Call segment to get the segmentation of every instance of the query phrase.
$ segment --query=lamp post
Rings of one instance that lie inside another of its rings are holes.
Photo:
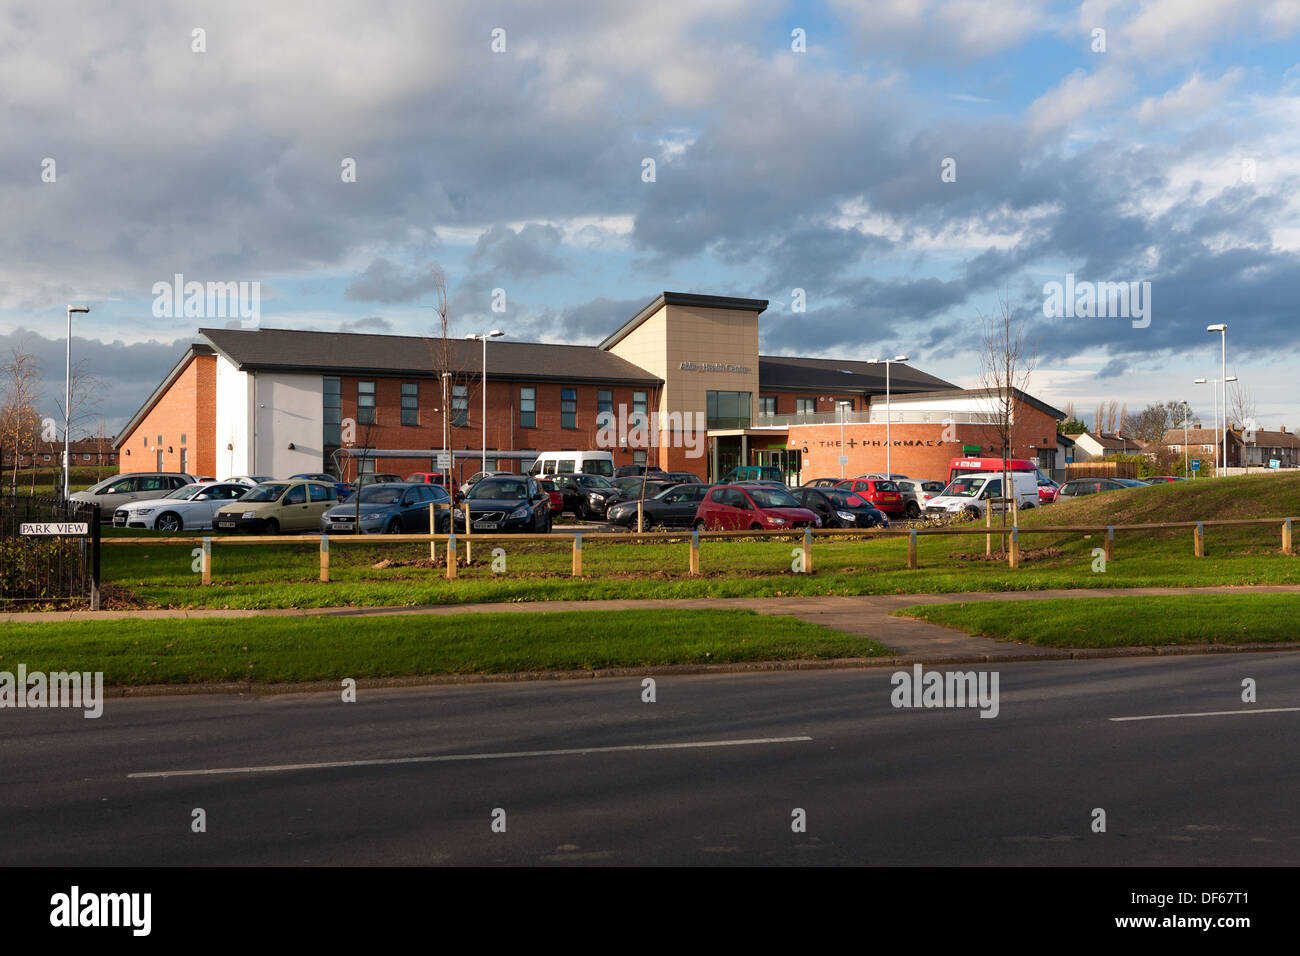
[[[1190,405],[1184,400],[1182,404],[1184,405],[1184,441],[1183,445],[1184,451],[1184,478],[1188,477],[1189,471],[1188,427],[1188,419],[1190,411]]]
[[[63,499],[68,500],[70,488],[70,445],[69,440],[70,418],[70,373],[71,317],[72,313],[89,313],[89,307],[67,305],[67,339],[65,357],[65,406],[63,466]]]
[[[1226,367],[1226,333],[1227,325],[1223,323],[1208,325],[1206,331],[1212,333],[1218,332],[1221,336],[1221,381],[1223,385],[1223,410],[1224,432],[1222,455],[1222,467],[1227,467],[1227,442],[1226,438],[1228,411],[1227,407],[1228,403]]]
[[[838,401],[837,406],[839,411],[840,431],[840,463],[841,479],[845,478],[844,471],[844,456],[843,452],[844,446],[844,428],[846,408],[848,407],[848,403],[843,401]]]
[[[1226,383],[1232,381],[1237,381],[1236,375],[1222,379],[1211,379],[1201,378],[1194,380],[1194,384],[1212,384],[1214,391],[1215,436],[1216,446],[1216,477],[1222,476],[1219,463],[1221,457],[1224,463],[1222,467],[1226,467],[1227,454],[1226,449],[1227,440],[1226,417]],[[1224,417],[1223,452],[1221,456],[1217,447],[1219,440],[1219,424],[1218,397],[1220,384],[1223,384],[1225,397]]]
[[[486,345],[489,338],[503,337],[505,333],[499,329],[479,334],[466,334],[466,340],[481,340],[483,344],[483,357],[482,398],[482,471],[487,472],[486,464],[487,460],[486,451],[486,392],[487,380]]]
[[[892,359],[877,359],[872,362],[876,364],[884,363],[886,375],[886,478],[892,481],[890,427],[891,418],[890,377],[890,363],[906,363],[909,359],[905,356],[897,356]]]

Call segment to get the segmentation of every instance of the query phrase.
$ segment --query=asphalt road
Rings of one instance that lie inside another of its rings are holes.
[[[581,680],[360,691],[356,704],[330,694],[243,697],[215,695],[108,700],[99,721],[68,710],[2,710],[0,741],[0,864],[828,864],[1293,865],[1299,862],[1300,724],[1300,707],[1300,654],[1263,654],[1007,664],[999,666],[1000,714],[985,720],[973,709],[895,709],[888,669],[661,677],[653,704],[643,702],[640,680]],[[145,774],[287,765],[298,769],[161,776]],[[1250,710],[1249,714],[1120,721],[1110,718]],[[1241,680],[1257,681],[1258,704],[1241,703]],[[1106,810],[1106,833],[1092,833],[1094,807]],[[807,832],[791,832],[794,808],[806,811]],[[206,833],[190,830],[195,807],[206,813]],[[496,808],[505,810],[505,833],[491,829]]]

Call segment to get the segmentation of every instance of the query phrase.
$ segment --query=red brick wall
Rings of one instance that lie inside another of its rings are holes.
[[[812,390],[805,391],[785,392],[762,390],[759,397],[776,397],[776,414],[795,414],[798,410],[797,398],[812,398],[816,400],[816,413],[835,413],[839,401],[849,402],[852,410],[863,410],[865,406],[863,397],[849,394],[837,395],[828,395]],[[754,411],[758,411],[757,406]]]
[[[154,471],[157,465],[157,438],[162,436],[163,471],[181,471],[181,436],[185,434],[189,473],[197,476],[210,475],[219,478],[231,477],[216,472],[215,446],[216,392],[216,356],[195,356],[157,403],[118,447],[120,472]]]

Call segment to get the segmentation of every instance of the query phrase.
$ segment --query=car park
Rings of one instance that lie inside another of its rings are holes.
[[[313,481],[275,481],[259,484],[229,507],[223,507],[215,516],[213,525],[216,530],[277,534],[281,532],[314,531],[318,529],[321,515],[338,502],[333,486]]]
[[[664,488],[652,497],[647,497],[641,505],[644,527],[648,529],[659,527],[688,527],[694,521],[700,502],[711,486],[703,483],[675,484]],[[638,510],[638,501],[634,499],[613,504],[608,509],[607,520],[613,524],[635,529]]]
[[[863,479],[871,479],[893,481],[897,481],[910,478],[909,476],[901,474],[867,473],[856,477]]]
[[[1123,490],[1136,487],[1150,487],[1145,483],[1136,479],[1098,477],[1070,479],[1061,485],[1058,492],[1057,501],[1063,502],[1098,493],[1108,491]]]
[[[617,496],[618,488],[610,479],[600,475],[578,474],[555,474],[552,479],[563,497],[563,510],[571,513],[580,520],[586,520],[591,517],[599,517],[605,515],[609,501]]]
[[[403,483],[403,478],[399,475],[391,473],[367,473],[361,475],[350,485],[348,494],[369,485],[380,484]]]
[[[834,488],[813,488],[805,486],[791,490],[791,494],[801,505],[814,513],[820,519],[822,527],[843,528],[866,527],[890,527],[888,517],[857,494]]]
[[[519,477],[510,472],[492,471],[480,471],[473,474],[463,482],[459,490],[461,496],[468,492],[474,485],[485,478],[496,477]]]
[[[907,518],[916,518],[920,516],[930,500],[939,495],[946,486],[946,482],[935,480],[902,479],[895,482],[904,501],[904,512]]]
[[[609,499],[609,504],[622,501],[633,500],[643,497],[649,498],[653,497],[666,488],[671,487],[679,482],[667,479],[660,475],[651,475],[644,478],[636,477],[628,477],[614,480],[615,490],[614,496]]]
[[[408,483],[386,483],[366,486],[349,499],[335,505],[321,515],[318,527],[322,533],[423,533],[429,531],[430,507],[436,512],[434,533],[444,534],[450,532],[452,500],[446,489],[439,485]]]
[[[815,513],[802,506],[787,489],[767,484],[747,483],[712,486],[699,503],[692,526],[704,530],[768,530],[821,526]]]
[[[162,497],[186,485],[195,483],[194,477],[185,473],[146,472],[120,474],[99,482],[82,491],[73,493],[68,497],[72,502],[100,505],[100,522],[112,522],[116,509],[129,502]]]
[[[881,478],[854,478],[838,482],[835,487],[855,493],[886,514],[893,516],[903,516],[906,511],[906,503],[896,483],[892,480]]]
[[[453,516],[458,528],[464,529],[467,515],[474,531],[493,532],[521,532],[550,533],[552,521],[549,495],[541,489],[536,480],[529,476],[509,475],[488,477],[476,483],[465,495],[459,506],[453,510]]]
[[[156,498],[127,502],[114,511],[112,518],[115,527],[150,529],[172,532],[210,529],[216,512],[231,501],[239,499],[251,490],[250,486],[239,483],[205,483],[197,482],[183,486],[167,495]]]
[[[993,501],[1003,499],[1003,472],[981,474],[977,473],[963,474],[949,483],[940,494],[930,501],[925,510],[926,515],[965,515],[971,517],[982,517]],[[1017,509],[1028,510],[1036,506],[1039,500],[1036,475],[1031,472],[1010,472]],[[1004,505],[994,505],[995,514]]]

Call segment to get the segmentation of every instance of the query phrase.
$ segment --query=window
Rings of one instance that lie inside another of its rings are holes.
[[[577,394],[576,389],[561,389],[561,428],[573,429],[577,427],[576,417],[577,407]]]
[[[614,422],[613,403],[613,394],[611,389],[598,389],[597,394],[597,409],[596,424],[597,428],[612,427]]]
[[[299,485],[292,488],[286,496],[284,500],[285,505],[305,504],[307,500],[306,490],[306,486]]]
[[[463,427],[469,425],[469,405],[468,384],[452,385],[452,412],[451,425],[458,427]]]
[[[182,448],[180,452],[180,470],[183,472],[188,473],[188,451],[186,448]]]
[[[83,461],[90,461],[92,456],[89,454],[83,454]]]
[[[521,428],[536,428],[536,389],[532,387],[521,387],[519,397],[519,413],[520,419],[519,424]]]
[[[47,454],[45,454],[44,456],[43,454],[43,459],[46,463],[47,462],[51,461],[51,455]]]
[[[633,452],[633,461],[634,465],[644,467],[647,463],[647,450],[637,450]]]
[[[162,445],[163,441],[162,435],[158,435],[157,438],[156,444],[158,445]]]
[[[337,498],[336,494],[331,494],[329,489],[324,485],[313,484],[308,486],[311,500],[313,502],[320,502],[333,500]]]
[[[520,470],[522,474],[530,473],[537,459],[520,459]]]
[[[338,448],[342,445],[341,432],[341,378],[332,376],[324,376],[323,381],[323,445],[327,448]]]
[[[751,426],[750,407],[751,392],[707,391],[706,427],[711,428],[747,428]]]
[[[148,444],[148,439],[147,435],[143,436],[142,435],[142,439],[144,447],[147,448],[149,443]]]
[[[361,425],[371,425],[376,423],[375,386],[375,381],[359,381],[357,388],[357,423]]]
[[[775,396],[760,396],[758,412],[760,416],[770,416],[777,414],[777,400]]]
[[[419,425],[418,416],[418,383],[401,383],[401,416],[400,423],[404,426],[415,426]]]
[[[180,436],[180,443],[182,446],[187,445],[186,434],[182,433]]]
[[[164,467],[164,452],[162,448],[158,448],[156,452],[156,471],[163,471]]]
[[[811,414],[816,412],[816,399],[809,397],[798,397],[796,400],[798,414]]]

